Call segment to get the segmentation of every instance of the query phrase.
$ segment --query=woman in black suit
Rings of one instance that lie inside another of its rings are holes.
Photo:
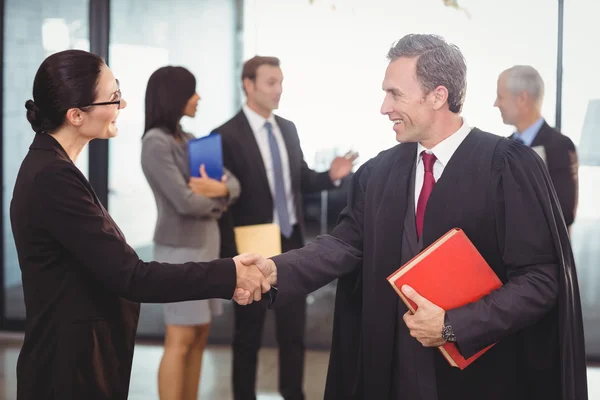
[[[84,51],[70,50],[50,55],[41,65],[35,77],[32,100],[26,101],[27,117],[36,135],[18,173],[10,209],[10,217],[21,269],[26,310],[25,337],[17,365],[17,396],[19,400],[44,399],[127,399],[140,302],[161,303],[212,298],[233,299],[243,304],[259,299],[270,288],[257,268],[244,266],[251,258],[226,259],[200,263],[170,264],[142,261],[127,243],[122,233],[99,201],[88,181],[73,163],[90,139],[109,139],[117,134],[116,118],[127,103],[121,97],[118,82],[100,57]]]

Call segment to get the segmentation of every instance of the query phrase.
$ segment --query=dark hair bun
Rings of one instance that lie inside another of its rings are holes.
[[[70,109],[94,102],[96,95],[96,86],[101,71],[105,63],[99,56],[89,52],[71,49],[55,53],[49,56],[42,62],[35,75],[33,86],[33,98],[24,103],[27,110],[26,116],[33,130],[37,133],[53,133],[65,123],[66,112]]]
[[[36,133],[40,133],[43,129],[43,125],[42,118],[40,114],[40,111],[36,104],[32,100],[28,100],[25,104],[27,111],[27,118],[33,129]]]

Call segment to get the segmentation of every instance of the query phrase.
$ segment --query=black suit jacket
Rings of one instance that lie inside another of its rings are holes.
[[[543,146],[546,154],[546,162],[550,176],[558,197],[566,224],[569,227],[574,221],[576,213],[578,196],[578,159],[575,146],[569,137],[564,135],[544,122],[530,147]]]
[[[143,262],[126,242],[124,236],[99,201],[89,183],[55,139],[48,134],[37,134],[19,170],[10,207],[11,224],[21,269],[26,313],[25,337],[17,365],[17,396],[18,400],[51,399],[127,399],[134,344],[139,313],[139,302],[157,303],[212,298],[231,299],[236,283],[235,263],[231,260],[220,260],[208,263],[193,263],[179,265]]]
[[[220,220],[221,238],[221,257],[231,257],[237,255],[237,248],[235,243],[233,227],[240,226],[269,223],[273,223],[273,215],[274,205],[263,160],[253,132],[244,112],[240,110],[235,116],[213,131],[222,135],[224,164],[239,180],[241,187],[241,194],[238,200]],[[302,193],[312,192],[329,189],[335,187],[327,172],[317,173],[308,167],[304,159],[297,131],[294,123],[278,116],[274,116],[284,139],[289,159],[292,189],[298,223],[303,230],[303,222],[304,216],[303,209]]]

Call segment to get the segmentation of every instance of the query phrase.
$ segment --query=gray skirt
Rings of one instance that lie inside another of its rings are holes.
[[[206,300],[200,300],[170,303],[164,304],[164,316],[166,325],[200,325],[210,323],[213,316],[217,316],[223,314],[223,308],[222,299],[208,299]],[[201,248],[197,248],[175,247],[154,243],[154,259],[159,262],[176,263],[210,261],[217,257],[207,257],[206,250]]]

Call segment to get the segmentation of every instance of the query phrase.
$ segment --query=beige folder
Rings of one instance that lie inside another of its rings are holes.
[[[236,242],[238,253],[256,253],[261,255],[266,258],[281,254],[281,242],[280,229],[277,224],[260,224],[258,225],[253,225],[237,227],[234,229]]]

